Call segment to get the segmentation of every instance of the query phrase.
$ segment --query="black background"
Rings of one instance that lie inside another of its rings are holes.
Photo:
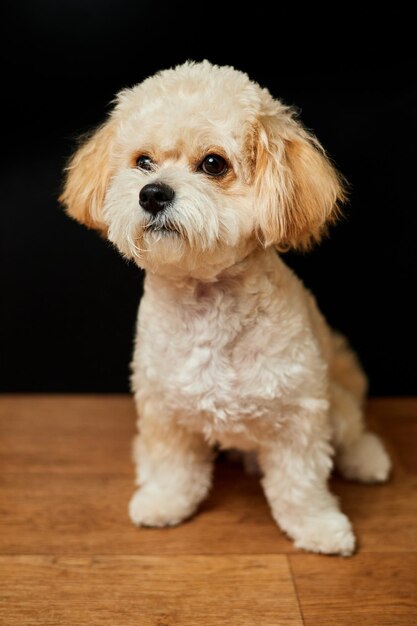
[[[286,258],[313,291],[330,322],[349,336],[370,375],[373,395],[417,394],[415,325],[417,316],[414,294],[416,284],[415,117],[413,19],[399,8],[385,13],[363,8],[355,13],[339,2],[333,12],[276,4],[276,17],[272,18],[267,3],[178,3],[77,0],[9,2],[2,19],[2,102],[6,109],[2,117],[2,146],[0,233],[0,333],[0,384],[3,391],[19,392],[126,391],[136,309],[141,294],[142,272],[123,261],[113,249],[95,234],[70,221],[57,205],[62,170],[79,134],[102,121],[116,91],[134,84],[158,70],[192,59],[235,65],[289,104],[299,107],[304,124],[313,129],[352,186],[345,220],[332,230],[331,237],[309,255],[290,255]]]

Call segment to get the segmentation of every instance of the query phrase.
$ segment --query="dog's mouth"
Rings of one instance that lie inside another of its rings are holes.
[[[180,233],[178,229],[175,225],[168,221],[161,222],[156,220],[149,221],[144,227],[144,232],[152,233],[160,235],[179,235]]]

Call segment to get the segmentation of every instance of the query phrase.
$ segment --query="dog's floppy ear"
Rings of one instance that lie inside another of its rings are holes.
[[[107,229],[102,219],[102,209],[107,188],[112,174],[111,151],[114,134],[114,123],[110,120],[96,130],[89,137],[80,147],[71,158],[66,168],[66,178],[63,191],[58,199],[65,207],[68,214],[81,223],[89,227],[94,228],[105,234]]]
[[[289,109],[282,107],[276,116],[269,116],[260,121],[257,126],[255,150],[255,170],[254,181],[257,205],[259,234],[264,245],[273,245],[282,250],[297,248],[305,249],[321,238],[328,224],[337,218],[339,205],[345,198],[342,179],[327,157],[318,140],[311,135],[297,122]]]

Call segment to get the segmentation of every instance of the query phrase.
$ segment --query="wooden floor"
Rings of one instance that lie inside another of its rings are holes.
[[[334,478],[331,485],[354,524],[359,541],[359,553],[348,559],[312,555],[297,551],[273,523],[257,478],[247,477],[241,468],[224,460],[218,461],[212,493],[195,518],[180,527],[160,530],[134,528],[127,518],[127,504],[133,489],[133,467],[130,461],[130,445],[134,432],[135,418],[132,400],[126,396],[2,396],[0,400],[0,624],[18,626],[99,626],[277,626],[408,626],[417,625],[417,399],[375,399],[368,405],[369,422],[384,436],[396,467],[390,484],[374,487],[350,484]]]

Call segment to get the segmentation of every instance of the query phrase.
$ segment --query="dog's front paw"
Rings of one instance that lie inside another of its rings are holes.
[[[318,553],[339,555],[344,556],[349,556],[353,553],[355,546],[355,539],[349,519],[343,513],[336,511],[329,511],[315,516],[298,528],[296,532],[291,533],[295,540],[295,546],[302,549]]]
[[[157,487],[149,488],[146,486],[137,490],[132,497],[129,504],[129,515],[131,520],[135,525],[139,526],[160,527],[177,525],[194,513],[195,507],[180,494],[170,493]]]

